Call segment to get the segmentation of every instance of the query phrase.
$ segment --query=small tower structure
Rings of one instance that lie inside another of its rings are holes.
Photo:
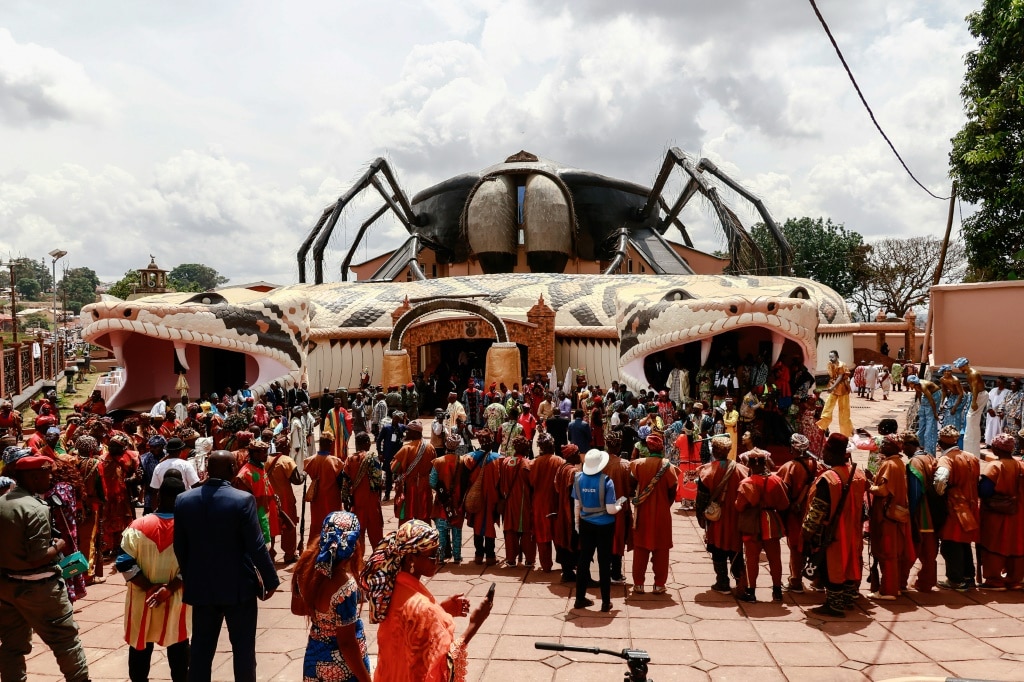
[[[167,293],[169,290],[167,284],[167,271],[161,268],[155,261],[155,257],[151,255],[151,263],[146,267],[138,270],[139,276],[139,284],[135,292],[134,298],[142,297],[157,294]]]

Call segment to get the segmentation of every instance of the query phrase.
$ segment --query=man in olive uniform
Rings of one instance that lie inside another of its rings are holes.
[[[66,541],[54,537],[49,506],[38,497],[52,487],[52,460],[42,455],[33,455],[26,449],[11,447],[4,451],[5,473],[14,477],[17,485],[0,499],[0,573],[0,678],[5,682],[22,682],[27,679],[26,657],[32,650],[31,637],[34,630],[51,649],[67,682],[86,682],[89,678],[86,658],[77,634],[78,630],[58,564]]]

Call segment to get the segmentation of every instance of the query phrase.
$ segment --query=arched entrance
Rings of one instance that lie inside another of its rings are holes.
[[[521,352],[529,345],[522,346],[510,338],[509,330],[504,320],[483,305],[471,301],[456,299],[434,299],[408,309],[395,320],[389,344],[389,354],[403,354],[414,371],[442,370],[436,391],[446,393],[451,386],[448,382],[454,373],[458,378],[455,388],[458,393],[465,388],[472,370],[477,369],[484,373],[482,377],[484,383],[503,382],[510,386],[521,381],[527,368],[522,360],[526,354]],[[467,314],[428,322],[421,322],[423,317],[444,312]],[[421,353],[424,349],[434,352],[430,368],[423,365]],[[487,359],[480,363],[481,355]]]

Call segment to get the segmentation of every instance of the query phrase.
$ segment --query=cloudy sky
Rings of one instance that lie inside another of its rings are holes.
[[[295,249],[322,210],[379,155],[390,159],[408,195],[450,176],[487,167],[522,149],[574,166],[650,185],[669,146],[709,158],[764,199],[774,217],[827,216],[868,237],[942,234],[948,204],[929,197],[909,179],[872,126],[806,0],[632,0],[564,0],[234,3],[187,0],[147,3],[5,0],[0,12],[0,255],[41,257],[56,246],[67,250],[70,265],[91,267],[106,281],[147,263],[151,252],[165,268],[186,262],[205,262],[236,282],[263,279],[285,284],[297,281]],[[963,20],[982,0],[818,0],[876,115],[916,175],[936,194],[948,195],[948,141],[962,123],[963,55],[974,46]],[[335,278],[343,250],[367,211],[380,202],[358,201],[333,239],[327,271]],[[405,232],[393,221],[376,225],[356,261],[393,247]],[[723,244],[698,201],[683,216],[694,228],[698,246],[712,251]],[[738,214],[749,225],[756,214],[738,201]]]

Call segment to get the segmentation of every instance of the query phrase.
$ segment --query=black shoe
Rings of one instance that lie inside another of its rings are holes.
[[[606,613],[611,611],[613,607],[611,602],[606,602],[602,604],[600,611]]]
[[[576,577],[574,573],[563,573],[561,579],[561,583],[576,583]]]
[[[838,618],[845,618],[846,614],[844,611],[835,609],[825,604],[811,609],[808,611],[815,614]]]
[[[732,594],[732,589],[730,584],[727,579],[726,581],[720,581],[711,586],[711,589],[716,592],[723,594]]]
[[[773,586],[772,591],[772,597],[773,601],[781,602],[783,599],[782,586]]]
[[[753,603],[757,601],[755,595],[754,588],[748,588],[737,598],[744,602]]]
[[[577,599],[574,604],[573,608],[577,609],[581,609],[589,607],[594,605],[594,600],[584,597],[583,599]]]

